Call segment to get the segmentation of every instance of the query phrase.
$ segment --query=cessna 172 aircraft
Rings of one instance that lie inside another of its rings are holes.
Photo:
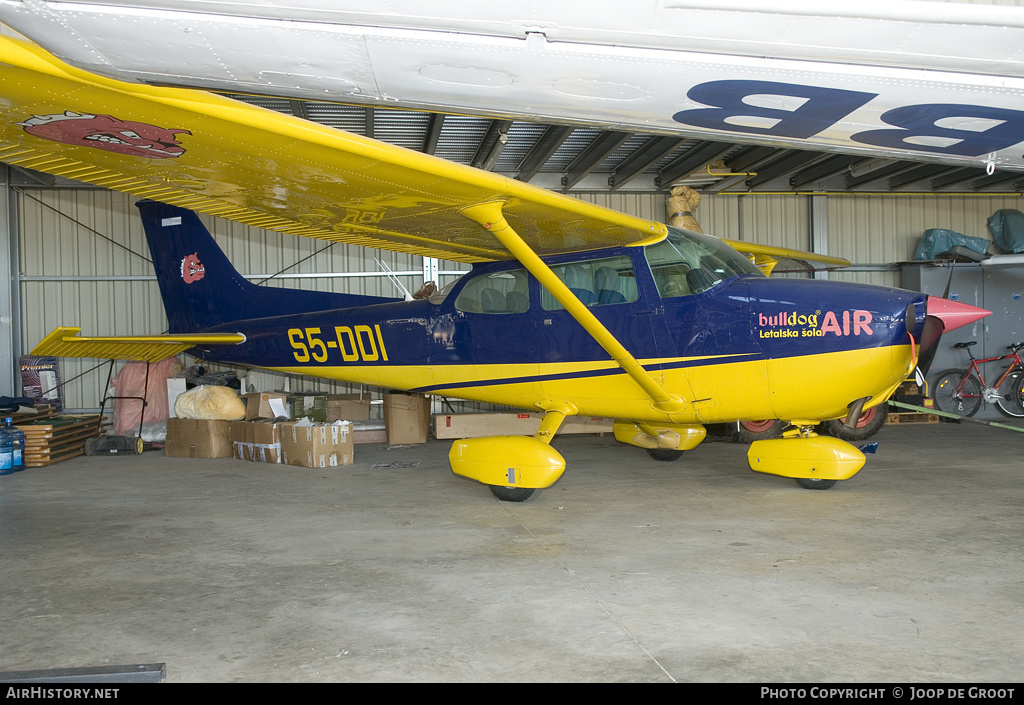
[[[146,197],[142,211],[170,324],[170,335],[86,338],[75,328],[54,330],[33,352],[38,354],[152,360],[189,350],[207,359],[543,410],[545,417],[536,436],[467,439],[454,444],[450,457],[454,472],[489,485],[498,498],[523,501],[559,479],[566,463],[549,442],[566,416],[577,414],[615,417],[615,437],[667,460],[699,445],[707,423],[780,417],[793,425],[783,438],[752,443],[748,456],[752,470],[790,477],[819,490],[856,474],[866,461],[862,452],[840,439],[816,436],[812,429],[819,420],[847,417],[854,424],[862,410],[883,402],[918,364],[926,365],[942,333],[988,314],[983,310],[906,290],[821,281],[767,279],[752,261],[797,256],[792,251],[714,238],[631,217],[502,177],[197,91],[126,83],[70,67],[35,45],[0,37],[0,160]],[[473,271],[429,300],[408,302],[361,296],[269,289],[249,285],[235,272],[190,211],[199,211],[283,232],[474,263]],[[803,255],[820,263],[844,263],[822,255]]]

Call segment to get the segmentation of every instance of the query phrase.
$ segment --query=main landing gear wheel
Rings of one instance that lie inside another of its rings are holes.
[[[650,448],[645,451],[654,459],[660,461],[675,461],[682,457],[685,451],[668,449],[654,448]]]
[[[813,490],[825,490],[829,489],[835,485],[837,481],[835,480],[829,480],[806,478],[796,478],[797,483],[803,488]]]
[[[489,485],[492,493],[495,497],[501,501],[508,502],[515,502],[520,503],[529,501],[536,497],[542,490],[539,488],[519,488]]]
[[[821,430],[831,436],[848,441],[862,441],[874,435],[884,426],[888,415],[888,405],[883,403],[863,411],[855,427],[851,428],[845,425],[844,419],[836,419],[824,421],[820,426]]]
[[[780,437],[787,423],[777,419],[760,420],[744,421],[737,422],[736,427],[732,432],[733,439],[746,445],[758,440],[765,440]]]

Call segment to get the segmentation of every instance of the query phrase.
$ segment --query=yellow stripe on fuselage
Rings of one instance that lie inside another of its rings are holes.
[[[672,358],[640,360],[645,367],[700,362],[706,363],[655,371],[650,374],[669,391],[686,400],[686,411],[668,416],[653,409],[652,400],[612,361],[499,365],[452,365],[289,367],[275,370],[406,390],[430,389],[433,394],[531,409],[550,401],[569,401],[578,408],[581,415],[638,420],[684,423],[714,423],[746,419],[828,419],[845,415],[849,404],[858,398],[871,397],[867,407],[885,400],[909,372],[911,346],[902,345],[769,360],[738,360],[743,355],[728,355],[709,358]]]

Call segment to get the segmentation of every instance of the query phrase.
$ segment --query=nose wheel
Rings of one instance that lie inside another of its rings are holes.
[[[655,460],[668,462],[677,460],[684,455],[685,451],[668,449],[654,448],[649,448],[645,451]]]
[[[829,489],[835,485],[837,481],[835,480],[812,479],[808,478],[796,478],[797,483],[803,488],[813,490],[825,490]]]

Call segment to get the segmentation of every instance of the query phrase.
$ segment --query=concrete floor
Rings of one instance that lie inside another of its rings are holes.
[[[570,469],[558,484],[527,504],[500,504],[484,486],[454,476],[447,467],[448,442],[409,447],[357,446],[354,466],[323,471],[220,460],[176,460],[151,451],[141,457],[82,458],[0,479],[0,671],[166,662],[167,681],[461,681],[1018,682],[1024,667],[1024,467],[1022,434],[973,425],[889,425],[876,437],[881,447],[858,476],[827,491],[804,491],[792,480],[754,474],[745,467],[745,446],[710,442],[675,463],[654,462],[642,451],[594,436],[557,438]],[[371,468],[374,463],[418,463],[418,467]]]

